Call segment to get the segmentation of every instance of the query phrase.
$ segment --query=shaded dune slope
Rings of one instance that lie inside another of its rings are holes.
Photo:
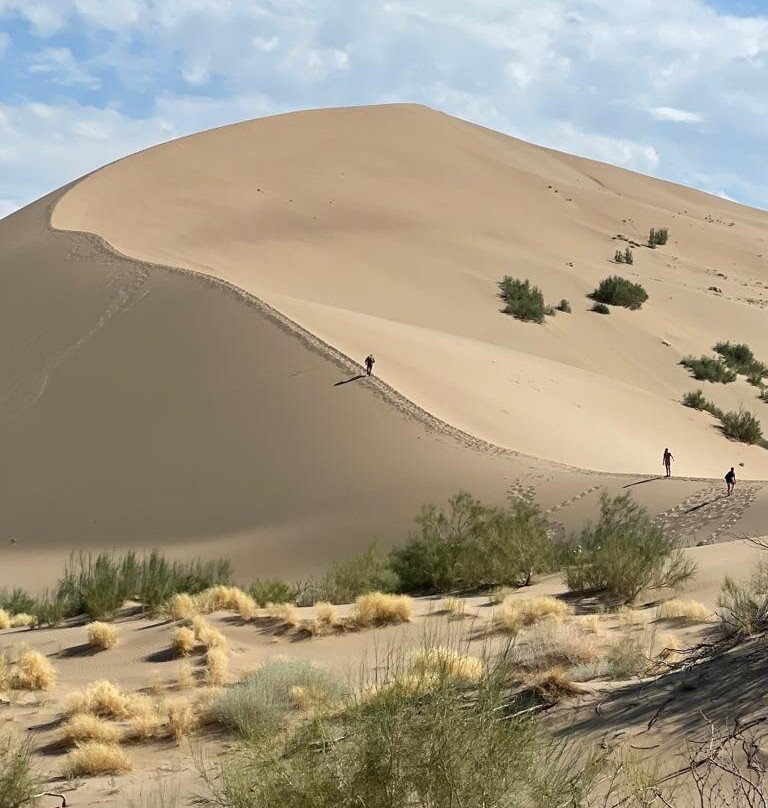
[[[393,105],[287,114],[226,127],[156,147],[95,172],[64,195],[53,213],[55,227],[96,232],[121,252],[142,259],[195,269],[246,289],[349,356],[359,358],[374,350],[382,376],[411,400],[452,425],[495,444],[556,461],[613,472],[657,470],[659,448],[673,444],[680,474],[718,477],[731,464],[744,462],[742,477],[768,478],[768,452],[725,442],[710,417],[680,407],[681,393],[699,386],[678,363],[683,355],[708,351],[718,340],[746,341],[768,361],[768,273],[767,214],[676,185],[527,144],[419,106]],[[540,284],[549,302],[570,299],[574,314],[549,319],[543,328],[500,316],[495,284],[506,272]],[[591,314],[586,296],[601,278],[618,271],[644,284],[652,299],[639,313],[616,309],[609,318]],[[746,405],[768,424],[768,409],[757,400],[755,389],[742,380],[732,385],[705,385],[706,394],[727,410]],[[663,249],[636,248],[633,267],[612,264],[618,234],[644,243],[649,227],[669,227],[671,240]]]

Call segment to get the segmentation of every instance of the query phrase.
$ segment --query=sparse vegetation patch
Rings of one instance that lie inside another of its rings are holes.
[[[612,276],[602,280],[590,296],[594,300],[599,303],[624,307],[633,310],[641,308],[642,304],[648,300],[648,295],[646,291],[640,284],[634,283],[625,278],[618,276]]]
[[[679,363],[690,370],[696,380],[707,381],[721,383],[730,383],[736,380],[737,374],[727,366],[728,365],[722,360],[703,355],[697,358],[692,356],[684,357]]]
[[[531,285],[529,280],[522,281],[506,275],[499,283],[499,295],[505,303],[504,313],[509,314],[519,320],[540,323],[544,322],[545,308],[543,293],[538,287]]]

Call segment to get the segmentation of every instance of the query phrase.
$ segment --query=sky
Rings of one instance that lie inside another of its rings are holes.
[[[276,113],[309,108],[392,102],[417,102],[533,142],[682,183],[768,209],[768,0],[291,0],[0,0],[0,217],[109,161],[160,142],[215,126]]]

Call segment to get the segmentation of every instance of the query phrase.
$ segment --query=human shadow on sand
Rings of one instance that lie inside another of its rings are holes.
[[[359,374],[355,376],[338,382],[333,385],[335,386],[341,386],[365,378],[367,374]]]
[[[626,485],[622,487],[624,489],[638,485],[660,480],[665,478],[659,475],[660,476],[656,476],[640,480]]]

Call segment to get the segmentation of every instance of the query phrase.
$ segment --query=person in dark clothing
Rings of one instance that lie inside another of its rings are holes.
[[[369,354],[365,360],[365,365],[368,377],[372,375],[372,371],[375,360],[372,354]]]
[[[665,473],[666,478],[671,476],[671,463],[674,458],[668,448],[665,448],[663,455],[663,465],[665,469],[666,475]]]
[[[730,496],[735,487],[736,481],[736,477],[734,468],[732,467],[729,472],[725,475],[725,479],[727,486],[727,495]]]

